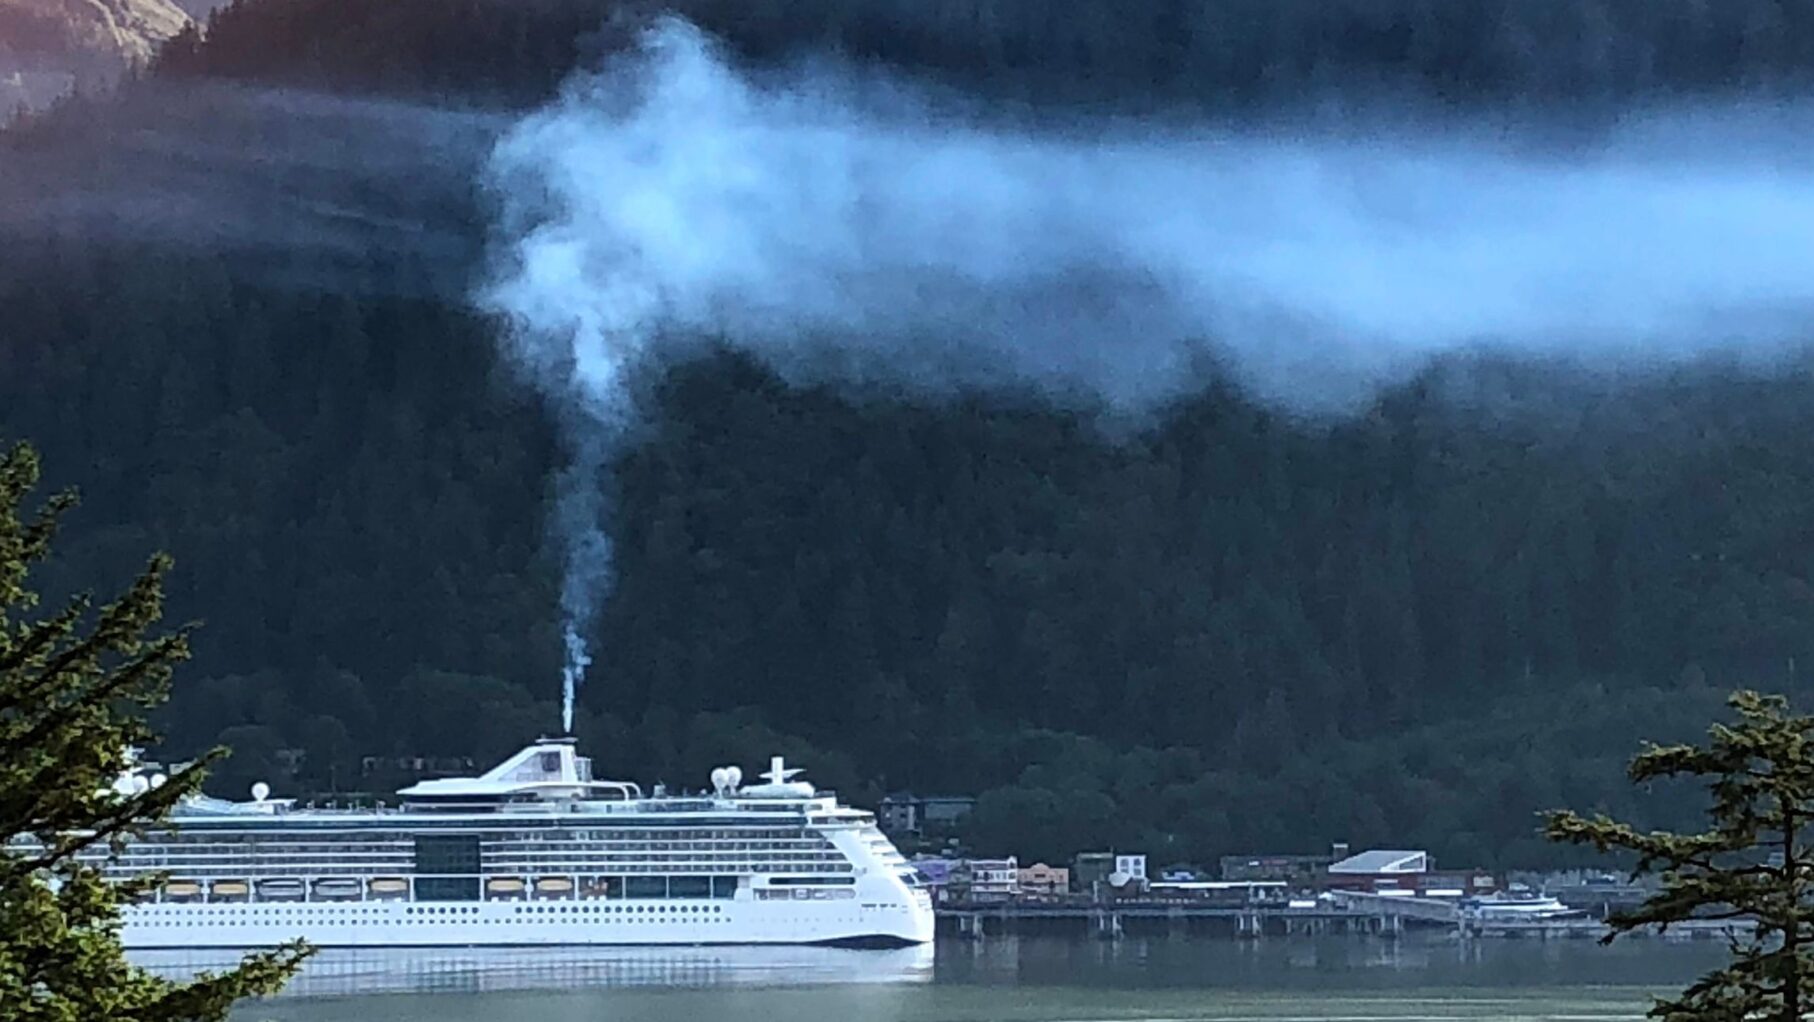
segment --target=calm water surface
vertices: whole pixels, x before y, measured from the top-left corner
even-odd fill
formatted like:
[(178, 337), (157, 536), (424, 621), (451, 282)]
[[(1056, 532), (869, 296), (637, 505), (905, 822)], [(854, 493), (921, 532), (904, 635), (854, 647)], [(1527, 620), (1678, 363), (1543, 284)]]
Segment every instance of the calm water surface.
[[(1718, 942), (1637, 941), (1606, 949), (1588, 941), (1493, 941), (1462, 944), (1445, 935), (1387, 941), (1353, 937), (1238, 942), (1226, 939), (1129, 939), (1114, 943), (1052, 939), (994, 939), (977, 944), (945, 939), (936, 948), (878, 951), (773, 948), (324, 951), (284, 996), (243, 1008), (234, 1020), (289, 1022), (592, 1022), (1135, 1022), (1474, 1022), (1478, 1020), (1601, 1022), (1641, 1018), (1650, 994), (1678, 987), (1721, 959)], [(140, 956), (149, 966), (174, 972), (221, 965), (220, 956), (162, 953)]]

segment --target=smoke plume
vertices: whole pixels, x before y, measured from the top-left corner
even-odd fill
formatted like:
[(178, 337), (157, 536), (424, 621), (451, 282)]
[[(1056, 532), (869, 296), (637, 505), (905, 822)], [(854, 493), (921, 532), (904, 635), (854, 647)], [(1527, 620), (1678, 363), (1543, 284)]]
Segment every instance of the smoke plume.
[[(487, 170), (498, 208), (498, 265), (482, 301), (507, 318), (517, 360), (566, 410), (576, 468), (562, 479), (558, 523), (570, 551), (564, 601), (569, 637), (583, 635), (596, 599), (609, 589), (609, 544), (600, 527), (600, 469), (633, 413), (627, 384), (637, 366), (705, 336), (745, 349), (787, 371), (857, 373), (927, 389), (1008, 382), (1139, 409), (1189, 388), (1205, 364), (1225, 366), (1258, 393), (1300, 408), (1343, 407), (1441, 353), (1482, 348), (1639, 366), (1714, 350), (1767, 354), (1794, 342), (1814, 302), (1814, 162), (1792, 147), (1805, 113), (1783, 108), (1640, 114), (1592, 134), (1556, 137), (1480, 124), (1135, 125), (1046, 118), (1035, 125), (917, 94), (908, 86), (825, 66), (761, 78), (741, 71), (688, 23), (666, 19), (647, 32), (639, 52), (571, 82), (560, 99), (504, 134)], [(570, 637), (569, 678), (584, 673), (584, 644)]]

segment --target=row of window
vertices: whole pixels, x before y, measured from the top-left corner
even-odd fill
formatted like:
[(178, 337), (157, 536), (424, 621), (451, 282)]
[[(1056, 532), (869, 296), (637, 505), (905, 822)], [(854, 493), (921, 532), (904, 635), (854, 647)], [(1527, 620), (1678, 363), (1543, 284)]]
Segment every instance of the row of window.
[[(585, 918), (584, 922), (630, 923), (729, 923), (728, 918), (707, 916), (693, 917), (635, 916), (631, 915), (619, 916), (600, 913), (597, 918)], [(240, 925), (260, 921), (224, 916), (186, 919), (148, 919), (134, 924), (149, 927), (175, 927)], [(382, 919), (348, 917), (332, 921), (341, 924), (391, 926), (404, 925), (418, 925), (454, 921), (426, 918)], [(485, 924), (520, 924), (543, 921), (512, 917), (500, 919), (464, 919), (458, 921)], [(556, 921), (581, 922), (579, 918)], [(274, 920), (274, 925), (284, 925)]]
[[(720, 855), (733, 853), (786, 854), (833, 852), (836, 846), (822, 839), (789, 841), (733, 842), (648, 842), (606, 843), (584, 842), (483, 842), (480, 846), (486, 854), (578, 855), (587, 853), (626, 855), (644, 855), (654, 853), (687, 852)], [(136, 843), (128, 846), (119, 858), (160, 861), (231, 858), (254, 858), (264, 861), (339, 859), (386, 860), (409, 857), (414, 847), (365, 847), (336, 843), (277, 846), (218, 844), (203, 846), (164, 846)], [(111, 857), (104, 850), (98, 850), (83, 857), (93, 862)]]
[[(400, 868), (392, 872), (424, 876), (486, 877), (528, 873), (547, 875), (585, 870), (610, 869), (613, 874), (631, 876), (668, 875), (793, 875), (840, 876), (853, 874), (856, 868), (848, 863), (788, 862), (774, 863), (719, 862), (676, 863), (636, 865), (585, 863), (494, 864), (485, 870), (442, 873), (423, 873)], [(325, 877), (370, 878), (376, 873), (375, 867), (310, 864), (305, 868), (248, 866), (244, 864), (218, 864), (214, 865), (193, 865), (180, 869), (182, 877), (199, 881), (228, 880), (258, 880)], [(142, 874), (144, 870), (116, 865), (103, 873), (112, 880), (126, 880)]]
[[(574, 905), (518, 906), (512, 915), (534, 917), (553, 916), (644, 915), (653, 914), (660, 916), (669, 912), (675, 913), (675, 918), (683, 920), (690, 917), (717, 916), (724, 914), (723, 906), (711, 905), (590, 905)], [(416, 910), (434, 913), (434, 909)]]
[[(574, 862), (619, 862), (740, 861), (759, 862), (806, 861), (845, 861), (846, 855), (834, 849), (819, 849), (784, 851), (684, 851), (641, 853), (586, 853), (546, 851), (495, 852), (475, 850), (458, 857), (475, 861), (531, 861), (547, 863)], [(293, 865), (319, 862), (329, 864), (356, 864), (362, 862), (388, 864), (420, 862), (423, 856), (392, 855), (383, 857), (350, 855), (266, 856), (230, 855), (198, 855), (178, 853), (154, 856), (126, 854), (111, 862), (115, 865), (205, 865), (242, 863), (258, 865)], [(429, 857), (446, 857), (446, 853), (431, 853)]]
[(728, 849), (761, 850), (784, 850), (798, 848), (832, 848), (829, 839), (814, 835), (794, 838), (736, 839), (715, 840), (709, 839), (680, 841), (658, 840), (644, 841), (636, 840), (602, 841), (575, 839), (555, 839), (528, 841), (501, 841), (485, 839), (485, 847), (494, 850), (591, 850), (596, 851), (637, 850), (717, 850)]
[(532, 863), (538, 865), (582, 864), (683, 863), (695, 862), (713, 864), (737, 861), (759, 864), (792, 863), (835, 863), (847, 861), (842, 854), (835, 852), (820, 853), (728, 853), (722, 856), (712, 856), (702, 853), (659, 853), (644, 855), (614, 855), (576, 856), (569, 854), (542, 854), (524, 853), (485, 855), (483, 861), (494, 868), (506, 863)]
[[(571, 830), (551, 832), (474, 831), (468, 835), (493, 843), (548, 843), (595, 842), (640, 845), (665, 842), (712, 842), (801, 842), (824, 843), (826, 838), (814, 831), (799, 828), (779, 829), (736, 828), (723, 830), (701, 829), (673, 830)], [(182, 847), (257, 848), (275, 852), (324, 846), (369, 848), (374, 850), (407, 849), (425, 834), (344, 832), (288, 833), (279, 835), (165, 832), (157, 832), (134, 843), (141, 847)]]
[[(728, 899), (734, 897), (739, 885), (738, 877), (731, 875), (654, 875), (640, 876), (579, 877), (577, 887), (569, 887), (548, 900), (567, 900), (575, 894), (583, 901), (629, 899), (635, 900), (690, 899)], [(467, 902), (481, 900), (523, 900), (532, 897), (532, 887), (521, 878), (495, 876), (483, 879), (476, 876), (444, 877), (419, 877), (414, 882), (415, 900), (419, 902)], [(537, 879), (537, 888), (550, 878)], [(535, 888), (534, 895), (540, 898), (544, 892)]]
[(849, 889), (829, 889), (825, 888), (813, 889), (798, 888), (794, 889), (756, 889), (757, 900), (850, 900), (856, 898), (856, 893)]
[(339, 814), (307, 812), (275, 817), (178, 817), (174, 828), (186, 833), (261, 836), (323, 833), (367, 833), (388, 835), (400, 832), (493, 830), (570, 831), (577, 827), (609, 827), (643, 831), (680, 828), (689, 831), (716, 828), (748, 829), (752, 827), (805, 826), (808, 817), (802, 812), (791, 812), (786, 819), (714, 814), (680, 819), (657, 819), (644, 813), (616, 811), (596, 816), (584, 816), (533, 805), (520, 807), (516, 813), (477, 816), (374, 814), (369, 811)]
[[(826, 846), (829, 840), (817, 833), (797, 831), (696, 832), (626, 832), (622, 833), (577, 831), (566, 834), (520, 834), (478, 833), (464, 836), (477, 837), (491, 847), (530, 846), (572, 847), (577, 844), (604, 847), (722, 847), (731, 842), (750, 847)], [(324, 849), (357, 848), (377, 853), (409, 851), (422, 835), (385, 837), (353, 834), (322, 834), (304, 838), (286, 835), (282, 841), (256, 837), (227, 838), (217, 835), (164, 835), (134, 841), (131, 846), (138, 849), (179, 848), (189, 851), (213, 849), (223, 851), (256, 850), (270, 855)]]
[[(655, 915), (665, 917), (670, 912), (678, 919), (724, 915), (723, 906), (695, 903), (636, 905), (582, 903), (571, 905), (514, 905), (509, 916), (503, 917), (495, 910), (482, 920), (483, 908), (467, 905), (420, 905), (403, 908), (404, 917), (467, 918), (471, 921), (498, 921), (502, 918), (558, 916)], [(195, 909), (148, 906), (134, 910), (133, 919), (174, 920), (211, 918), (249, 919), (255, 921), (313, 920), (319, 921), (396, 919), (397, 909), (353, 905), (328, 907), (285, 907), (253, 906), (221, 908), (199, 915)]]
[[(679, 849), (658, 851), (569, 849), (482, 849), (479, 854), (487, 861), (667, 862), (697, 859), (712, 861), (741, 860), (757, 862), (796, 861), (843, 861), (844, 855), (830, 846), (787, 850)], [(268, 855), (245, 852), (206, 854), (185, 852), (155, 852), (129, 851), (113, 860), (114, 864), (142, 868), (155, 868), (241, 862), (263, 865), (295, 865), (315, 863), (369, 863), (390, 864), (411, 862), (413, 857), (410, 853), (363, 854), (358, 851), (323, 851), (313, 853)], [(105, 858), (97, 856), (93, 861), (100, 862)]]
[[(583, 840), (595, 841), (785, 840), (815, 837), (815, 832), (800, 826), (776, 827), (771, 824), (712, 827), (658, 828), (646, 826), (598, 828), (576, 827), (569, 821), (556, 821), (545, 829), (525, 830), (494, 829), (479, 821), (465, 826), (434, 829), (463, 829), (493, 841)], [(155, 831), (140, 840), (144, 843), (171, 844), (198, 844), (217, 843), (273, 845), (322, 842), (374, 845), (390, 844), (407, 846), (421, 835), (416, 831), (375, 831), (367, 828), (287, 830), (184, 827), (180, 829)]]

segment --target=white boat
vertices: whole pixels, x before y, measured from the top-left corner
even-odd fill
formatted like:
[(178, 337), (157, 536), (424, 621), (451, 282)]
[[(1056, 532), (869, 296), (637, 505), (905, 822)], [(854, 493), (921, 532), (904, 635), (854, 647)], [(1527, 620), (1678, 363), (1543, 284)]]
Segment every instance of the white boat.
[(900, 946), (931, 942), (934, 920), (929, 895), (869, 812), (845, 806), (775, 758), (762, 783), (745, 786), (738, 768), (714, 770), (711, 790), (697, 795), (647, 797), (632, 783), (596, 780), (570, 738), (539, 740), (480, 777), (430, 780), (402, 790), (400, 808), (357, 810), (302, 809), (256, 786), (250, 803), (196, 797), (180, 806), (166, 827), (129, 842), (116, 858), (96, 849), (96, 862), (117, 880), (159, 869), (176, 877), (157, 898), (122, 907), (122, 941), (132, 949), (269, 947), (299, 937), (323, 947), (796, 944)]
[(1569, 907), (1554, 897), (1540, 894), (1515, 887), (1510, 890), (1461, 902), (1460, 907), (1465, 917), (1482, 922), (1530, 922), (1585, 918), (1585, 911)]

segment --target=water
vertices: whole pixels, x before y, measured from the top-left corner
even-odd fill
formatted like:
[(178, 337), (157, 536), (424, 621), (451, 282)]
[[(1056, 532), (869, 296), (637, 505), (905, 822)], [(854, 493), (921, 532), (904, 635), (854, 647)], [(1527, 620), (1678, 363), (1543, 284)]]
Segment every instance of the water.
[[(1354, 937), (1238, 942), (1226, 939), (1129, 939), (1116, 943), (1055, 939), (1005, 939), (882, 952), (803, 948), (545, 949), (322, 952), (284, 996), (240, 1009), (234, 1022), (515, 1022), (797, 1022), (1475, 1022), (1606, 1022), (1641, 1018), (1652, 994), (1676, 989), (1721, 960), (1718, 942), (1635, 941), (1607, 948), (1585, 941), (1487, 941), (1464, 944), (1445, 936), (1412, 936), (1397, 942)], [(189, 952), (138, 956), (149, 965), (174, 972), (221, 965), (230, 959)]]

